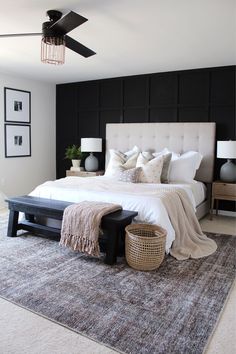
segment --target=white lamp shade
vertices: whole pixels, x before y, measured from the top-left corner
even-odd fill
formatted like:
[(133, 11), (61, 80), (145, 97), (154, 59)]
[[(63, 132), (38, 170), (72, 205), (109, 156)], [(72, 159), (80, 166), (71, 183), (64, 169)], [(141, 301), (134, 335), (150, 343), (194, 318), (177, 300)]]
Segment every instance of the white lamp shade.
[(235, 159), (236, 157), (236, 141), (232, 141), (230, 140), (228, 141), (218, 141), (217, 144), (217, 156), (218, 158)]
[(81, 138), (81, 151), (84, 152), (101, 152), (102, 150), (102, 139), (100, 138)]

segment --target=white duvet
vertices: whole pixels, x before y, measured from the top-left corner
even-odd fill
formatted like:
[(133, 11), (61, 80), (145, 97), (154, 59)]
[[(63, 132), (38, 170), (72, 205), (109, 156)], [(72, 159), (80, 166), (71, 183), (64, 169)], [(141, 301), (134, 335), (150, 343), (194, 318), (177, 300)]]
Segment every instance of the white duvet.
[[(168, 253), (172, 243), (175, 238), (175, 233), (170, 221), (164, 205), (157, 195), (158, 188), (163, 188), (163, 184), (133, 183), (120, 182), (105, 176), (99, 176), (97, 177), (68, 177), (53, 181), (48, 181), (34, 189), (30, 194), (32, 196), (75, 202), (79, 202), (84, 200), (95, 201), (101, 201), (120, 204), (124, 209), (138, 212), (138, 216), (135, 218), (135, 222), (144, 223), (158, 224), (167, 230), (166, 252)], [(193, 188), (191, 184), (175, 184), (173, 185), (184, 189), (188, 195), (194, 208), (196, 207), (196, 204), (193, 192)], [(173, 184), (167, 185), (166, 183), (165, 188), (172, 188)]]

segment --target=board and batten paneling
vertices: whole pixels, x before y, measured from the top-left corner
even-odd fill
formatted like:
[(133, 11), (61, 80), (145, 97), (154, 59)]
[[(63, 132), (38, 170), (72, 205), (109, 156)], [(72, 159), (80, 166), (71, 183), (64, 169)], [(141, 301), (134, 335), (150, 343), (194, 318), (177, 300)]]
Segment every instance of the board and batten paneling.
[[(66, 169), (70, 167), (70, 162), (63, 159), (65, 148), (68, 144), (80, 144), (80, 137), (100, 137), (105, 138), (105, 131), (106, 123), (169, 122), (216, 122), (216, 128), (217, 140), (236, 140), (235, 111), (235, 66), (228, 66), (159, 73), (123, 77), (57, 85), (57, 177), (64, 177)], [(224, 160), (216, 159), (215, 178), (219, 177), (219, 169)], [(100, 156), (100, 167), (103, 168), (104, 158)], [(224, 203), (225, 208), (233, 208), (228, 204)]]

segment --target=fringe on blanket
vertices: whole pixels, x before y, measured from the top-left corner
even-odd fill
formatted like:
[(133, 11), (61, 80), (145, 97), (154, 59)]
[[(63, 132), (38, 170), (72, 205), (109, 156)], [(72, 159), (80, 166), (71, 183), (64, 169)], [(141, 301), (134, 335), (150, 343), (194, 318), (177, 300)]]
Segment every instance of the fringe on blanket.
[(63, 216), (62, 223), (60, 244), (70, 248), (75, 251), (83, 252), (96, 257), (100, 255), (100, 251), (98, 239), (99, 239), (99, 232), (101, 221), (103, 216), (123, 208), (119, 205), (110, 203), (90, 201), (82, 201), (82, 202), (68, 206), (64, 211)]
[(100, 254), (100, 250), (98, 242), (94, 241), (95, 240), (90, 240), (79, 235), (75, 235), (64, 233), (60, 240), (60, 245), (63, 245), (70, 248), (74, 251), (77, 251), (89, 254), (90, 255), (97, 256), (97, 258)]

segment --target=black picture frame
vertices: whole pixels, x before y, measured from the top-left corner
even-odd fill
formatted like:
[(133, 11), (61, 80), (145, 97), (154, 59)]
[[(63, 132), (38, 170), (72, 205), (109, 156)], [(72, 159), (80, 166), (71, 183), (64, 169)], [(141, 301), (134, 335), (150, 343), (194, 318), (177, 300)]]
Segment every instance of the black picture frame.
[(5, 157), (8, 158), (23, 157), (27, 157), (31, 156), (31, 126), (26, 124), (5, 124)]
[(7, 123), (19, 123), (30, 124), (31, 122), (31, 93), (32, 92), (23, 90), (6, 87), (4, 87), (4, 121)]

